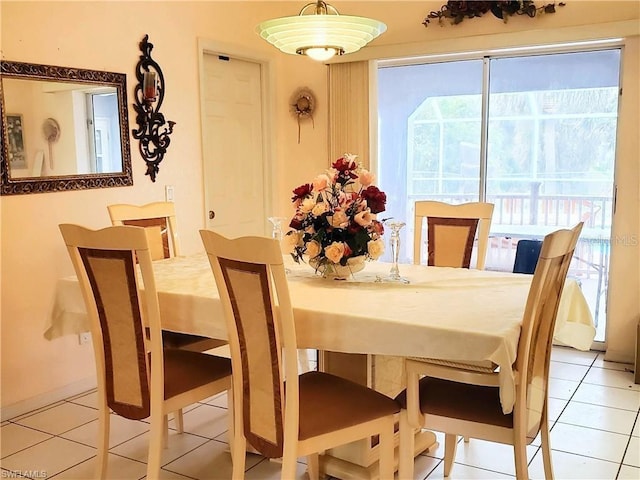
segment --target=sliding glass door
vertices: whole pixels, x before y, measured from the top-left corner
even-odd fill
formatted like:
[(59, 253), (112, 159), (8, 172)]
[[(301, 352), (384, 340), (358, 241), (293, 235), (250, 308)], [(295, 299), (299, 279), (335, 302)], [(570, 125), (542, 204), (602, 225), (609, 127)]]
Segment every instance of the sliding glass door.
[(413, 204), (416, 200), (433, 199), (452, 203), (485, 200), (495, 204), (486, 268), (511, 271), (517, 242), (521, 238), (541, 238), (552, 230), (584, 221), (586, 225), (569, 274), (580, 281), (599, 328), (596, 340), (603, 340), (612, 210), (612, 194), (619, 87), (620, 49), (594, 51), (514, 56), (499, 56), (448, 62), (385, 66), (378, 70), (379, 142), (379, 183), (390, 199), (388, 213), (407, 222), (401, 257), (405, 262), (411, 261)]

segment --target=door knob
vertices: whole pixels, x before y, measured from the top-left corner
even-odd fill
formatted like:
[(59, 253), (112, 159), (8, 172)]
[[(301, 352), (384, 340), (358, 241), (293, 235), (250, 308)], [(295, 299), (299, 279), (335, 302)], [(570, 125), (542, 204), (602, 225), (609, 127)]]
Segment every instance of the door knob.
[(212, 210), (211, 209), (208, 213), (209, 219), (212, 220), (215, 218), (215, 212)]

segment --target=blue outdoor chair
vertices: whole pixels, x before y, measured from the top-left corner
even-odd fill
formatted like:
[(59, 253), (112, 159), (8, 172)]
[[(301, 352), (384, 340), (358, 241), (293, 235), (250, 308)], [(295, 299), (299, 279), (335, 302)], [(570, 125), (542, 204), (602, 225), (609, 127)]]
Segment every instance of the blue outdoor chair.
[(517, 244), (513, 272), (514, 273), (534, 274), (543, 242), (540, 240), (519, 240)]

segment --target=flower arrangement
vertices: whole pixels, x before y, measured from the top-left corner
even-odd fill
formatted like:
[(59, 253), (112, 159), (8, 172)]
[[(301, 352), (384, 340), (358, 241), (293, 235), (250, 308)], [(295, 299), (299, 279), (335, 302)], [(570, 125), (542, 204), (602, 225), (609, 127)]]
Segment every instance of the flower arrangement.
[[(495, 16), (507, 23), (509, 16), (516, 15), (526, 15), (530, 17), (534, 17), (539, 13), (555, 13), (555, 3), (544, 4), (538, 8), (532, 0), (505, 0), (501, 1), (449, 1), (438, 11), (433, 11), (429, 13), (422, 23), (426, 28), (429, 24), (431, 19), (437, 18), (441, 26), (444, 17), (450, 19), (452, 24), (457, 24), (461, 22), (466, 18), (480, 17), (489, 11)], [(565, 3), (559, 1), (558, 6), (565, 6)]]
[(331, 168), (314, 179), (312, 183), (304, 184), (293, 190), (292, 200), (295, 207), (295, 213), (289, 225), (291, 229), (284, 238), (294, 260), (299, 263), (305, 255), (318, 271), (329, 265), (346, 265), (349, 259), (360, 257), (371, 260), (377, 260), (384, 252), (384, 243), (381, 237), (385, 231), (382, 222), (377, 220), (375, 215), (385, 210), (386, 194), (373, 185), (373, 175), (356, 162), (356, 155), (346, 154), (333, 163)]

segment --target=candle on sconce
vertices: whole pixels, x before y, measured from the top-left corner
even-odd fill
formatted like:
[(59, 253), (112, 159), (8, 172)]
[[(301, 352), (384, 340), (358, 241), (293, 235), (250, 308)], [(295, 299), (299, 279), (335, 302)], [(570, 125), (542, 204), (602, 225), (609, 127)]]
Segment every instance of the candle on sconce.
[(150, 71), (145, 71), (143, 77), (143, 99), (146, 101), (152, 102), (156, 100), (157, 96), (157, 73)]

